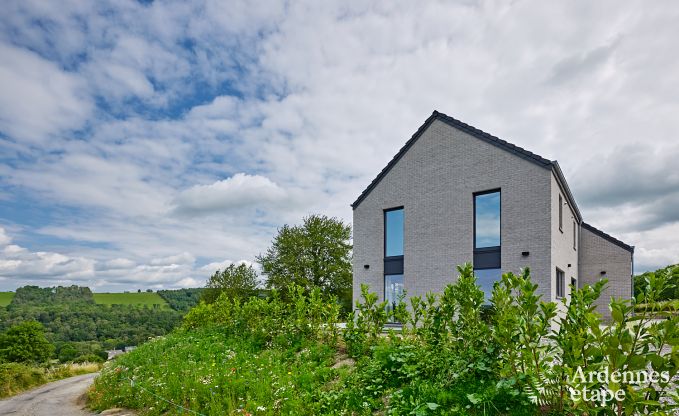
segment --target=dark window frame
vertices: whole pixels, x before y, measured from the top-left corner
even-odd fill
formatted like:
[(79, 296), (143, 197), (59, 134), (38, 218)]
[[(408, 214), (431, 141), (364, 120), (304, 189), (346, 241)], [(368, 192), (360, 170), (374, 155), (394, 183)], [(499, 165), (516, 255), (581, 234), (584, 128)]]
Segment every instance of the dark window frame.
[[(502, 226), (502, 192), (501, 188), (496, 188), (488, 190), (475, 192), (472, 194), (473, 199), (473, 247), (474, 251), (478, 250), (499, 249), (502, 245), (502, 232), (501, 234)], [(476, 245), (476, 197), (493, 193), (499, 193), (500, 199), (500, 238), (500, 245), (496, 246), (478, 248)]]
[(391, 256), (387, 256), (387, 213), (392, 211), (403, 210), (403, 243), (402, 251), (405, 252), (405, 213), (404, 206), (398, 206), (383, 210), (383, 256), (385, 260), (394, 259), (403, 259), (404, 255)]
[(563, 198), (561, 194), (559, 194), (559, 199), (558, 197), (559, 205), (559, 229), (563, 234)]
[[(472, 193), (473, 209), (472, 215), (473, 217), (473, 234), (472, 232), (473, 264), (474, 270), (478, 270), (501, 269), (501, 258), (502, 236), (502, 188), (499, 187)], [(476, 197), (494, 193), (499, 193), (500, 205), (499, 219), (500, 221), (500, 233), (499, 237), (500, 241), (500, 245), (487, 247), (477, 248), (476, 243), (476, 218), (477, 214), (476, 209)], [(476, 260), (476, 258), (485, 254), (493, 254), (497, 256), (497, 262), (484, 266), (480, 266)]]
[(565, 297), (565, 272), (557, 267), (556, 270), (556, 295), (557, 299), (559, 299)]

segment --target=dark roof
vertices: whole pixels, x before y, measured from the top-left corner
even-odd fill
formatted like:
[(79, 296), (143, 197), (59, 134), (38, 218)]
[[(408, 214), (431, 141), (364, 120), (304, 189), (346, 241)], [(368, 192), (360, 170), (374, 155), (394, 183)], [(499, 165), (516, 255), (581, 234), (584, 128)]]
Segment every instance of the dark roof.
[(587, 223), (582, 222), (582, 227), (604, 239), (630, 252), (630, 253), (634, 253), (634, 246), (627, 245), (627, 244), (598, 229)]
[(434, 111), (385, 167), (359, 196), (351, 206), (355, 209), (360, 203), (372, 190), (418, 139), (434, 120), (439, 120), (478, 139), (516, 155), (539, 166), (550, 169), (554, 172), (566, 194), (568, 199), (571, 203), (574, 210), (580, 222), (582, 219), (578, 208), (563, 175), (556, 161), (551, 161), (538, 155), (483, 131), (437, 111)]

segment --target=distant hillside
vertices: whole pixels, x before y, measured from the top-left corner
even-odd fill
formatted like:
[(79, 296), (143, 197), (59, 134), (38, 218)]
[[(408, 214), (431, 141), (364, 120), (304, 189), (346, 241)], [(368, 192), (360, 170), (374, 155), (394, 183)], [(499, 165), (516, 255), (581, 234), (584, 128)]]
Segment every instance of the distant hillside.
[(163, 309), (169, 309), (172, 307), (158, 293), (150, 292), (142, 292), (140, 293), (94, 293), (93, 297), (95, 304), (108, 305), (130, 305)]
[(166, 290), (159, 290), (157, 293), (169, 304), (172, 309), (182, 312), (186, 312), (198, 304), (203, 290), (202, 288), (188, 288), (190, 289)]
[(11, 302), (14, 296), (14, 292), (0, 292), (0, 307), (4, 307), (9, 305)]

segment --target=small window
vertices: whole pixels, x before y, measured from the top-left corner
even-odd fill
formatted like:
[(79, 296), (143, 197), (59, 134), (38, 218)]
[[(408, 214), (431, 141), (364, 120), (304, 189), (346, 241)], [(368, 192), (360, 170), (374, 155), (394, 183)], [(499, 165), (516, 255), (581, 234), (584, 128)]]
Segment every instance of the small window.
[(385, 275), (385, 300), (387, 303), (386, 307), (389, 312), (393, 311), (402, 298), (404, 293), (403, 274), (397, 275)]
[(474, 274), (477, 279), (477, 283), (481, 289), (484, 293), (486, 302), (488, 302), (492, 296), (493, 287), (495, 282), (501, 280), (502, 274), (501, 269), (475, 269)]
[(576, 279), (573, 277), (571, 277), (571, 293), (573, 293), (576, 289), (577, 291), (577, 279)]
[(561, 195), (559, 195), (559, 200), (558, 198), (559, 204), (559, 211), (558, 209), (559, 217), (559, 231), (560, 229), (563, 233), (563, 199)]
[(573, 223), (573, 249), (576, 250), (577, 250), (577, 225), (575, 221)]
[(561, 270), (557, 268), (556, 271), (556, 294), (557, 298), (561, 298), (564, 297), (565, 293), (565, 273)]

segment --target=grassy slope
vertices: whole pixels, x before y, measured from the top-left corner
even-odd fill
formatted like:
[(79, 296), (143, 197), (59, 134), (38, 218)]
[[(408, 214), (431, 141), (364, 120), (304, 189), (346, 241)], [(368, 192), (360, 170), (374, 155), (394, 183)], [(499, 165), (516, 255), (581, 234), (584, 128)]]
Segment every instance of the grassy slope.
[(94, 293), (93, 295), (94, 299), (97, 304), (114, 305), (112, 304), (125, 305), (147, 305), (151, 307), (156, 304), (161, 306), (164, 309), (170, 309), (170, 308), (166, 301), (156, 293), (151, 293), (144, 292), (140, 293)]
[(10, 305), (11, 301), (14, 296), (14, 292), (0, 292), (0, 307), (4, 307)]
[(253, 349), (252, 345), (241, 340), (226, 336), (219, 329), (202, 329), (190, 332), (177, 331), (165, 337), (144, 344), (131, 353), (123, 355), (106, 364), (90, 393), (91, 405), (96, 411), (118, 406), (141, 409), (145, 415), (180, 414), (179, 408), (162, 401), (157, 397), (167, 398), (187, 408), (209, 415), (249, 414), (253, 415), (318, 414), (309, 408), (319, 390), (343, 370), (331, 368), (335, 351), (323, 345), (311, 345), (299, 352), (292, 350)]

